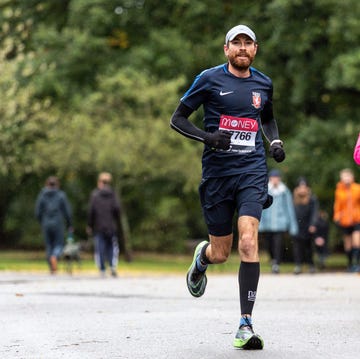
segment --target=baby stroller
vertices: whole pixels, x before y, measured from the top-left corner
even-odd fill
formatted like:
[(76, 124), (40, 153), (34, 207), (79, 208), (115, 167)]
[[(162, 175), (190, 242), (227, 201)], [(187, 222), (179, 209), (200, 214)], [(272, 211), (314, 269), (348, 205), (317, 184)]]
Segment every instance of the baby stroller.
[(65, 264), (65, 268), (67, 273), (72, 274), (73, 270), (73, 263), (74, 265), (75, 261), (80, 268), (81, 263), (80, 254), (80, 243), (75, 243), (73, 237), (69, 236), (66, 241), (66, 244), (63, 250), (63, 254), (62, 254)]

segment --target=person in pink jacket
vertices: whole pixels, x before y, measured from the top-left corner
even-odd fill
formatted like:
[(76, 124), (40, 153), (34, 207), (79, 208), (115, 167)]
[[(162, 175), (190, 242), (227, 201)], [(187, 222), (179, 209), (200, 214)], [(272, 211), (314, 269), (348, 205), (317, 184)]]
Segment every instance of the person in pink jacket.
[(355, 146), (354, 151), (353, 157), (355, 162), (359, 165), (360, 165), (360, 132)]

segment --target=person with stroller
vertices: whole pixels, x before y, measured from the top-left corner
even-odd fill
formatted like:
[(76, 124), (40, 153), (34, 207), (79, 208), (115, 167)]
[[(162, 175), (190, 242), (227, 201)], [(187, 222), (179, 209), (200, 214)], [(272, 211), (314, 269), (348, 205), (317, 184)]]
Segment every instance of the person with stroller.
[(60, 184), (59, 179), (55, 176), (50, 176), (47, 179), (44, 187), (39, 194), (36, 200), (35, 209), (35, 215), (41, 226), (45, 241), (47, 262), (49, 266), (51, 274), (56, 274), (58, 267), (58, 261), (62, 253), (64, 245), (65, 229), (65, 224), (69, 233), (73, 233), (72, 222), (72, 217), (70, 205), (66, 195), (64, 191), (60, 190)]

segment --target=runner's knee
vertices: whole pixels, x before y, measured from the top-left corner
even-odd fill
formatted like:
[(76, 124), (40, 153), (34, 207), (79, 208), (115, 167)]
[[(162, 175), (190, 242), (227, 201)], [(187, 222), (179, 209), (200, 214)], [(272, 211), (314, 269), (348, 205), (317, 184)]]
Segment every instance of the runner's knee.
[(221, 236), (215, 237), (217, 236), (210, 235), (210, 242), (211, 244), (207, 251), (208, 256), (211, 263), (225, 263), (229, 256), (231, 251), (232, 243), (233, 238), (231, 233), (231, 235)]
[(229, 256), (229, 254), (228, 253), (220, 252), (211, 252), (211, 257), (210, 259), (211, 263), (216, 264), (218, 264), (226, 262)]
[(250, 233), (243, 233), (239, 238), (239, 250), (241, 254), (246, 256), (247, 257), (255, 255), (257, 252), (258, 247), (257, 243), (257, 239)]

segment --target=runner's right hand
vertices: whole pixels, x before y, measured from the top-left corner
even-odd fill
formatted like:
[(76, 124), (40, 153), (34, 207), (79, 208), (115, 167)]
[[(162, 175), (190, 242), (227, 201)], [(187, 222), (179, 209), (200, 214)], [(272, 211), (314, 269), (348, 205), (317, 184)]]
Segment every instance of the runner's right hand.
[(213, 148), (225, 150), (228, 150), (230, 147), (232, 133), (225, 131), (216, 130), (215, 132), (211, 133), (207, 133), (204, 139), (204, 143), (209, 146)]

